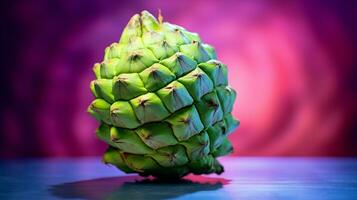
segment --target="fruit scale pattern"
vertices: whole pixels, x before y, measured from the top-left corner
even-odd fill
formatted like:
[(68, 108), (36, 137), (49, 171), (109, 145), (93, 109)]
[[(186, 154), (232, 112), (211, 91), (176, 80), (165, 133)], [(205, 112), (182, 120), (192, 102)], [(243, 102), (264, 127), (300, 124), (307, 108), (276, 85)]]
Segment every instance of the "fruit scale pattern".
[(146, 10), (132, 17), (123, 32), (119, 42), (112, 44), (106, 48), (103, 62), (95, 64), (93, 68), (96, 78), (90, 83), (90, 88), (95, 97), (88, 110), (101, 124), (96, 133), (99, 138), (109, 144), (108, 148), (103, 157), (103, 161), (113, 165), (127, 173), (138, 173), (143, 176), (152, 176), (162, 178), (179, 178), (191, 173), (197, 174), (222, 173), (223, 167), (216, 158), (231, 153), (233, 149), (231, 144), (227, 137), (239, 124), (238, 120), (234, 119), (231, 113), (236, 96), (236, 92), (228, 85), (226, 65), (218, 61), (213, 47), (202, 42), (198, 34), (190, 32), (183, 28), (163, 21), (161, 15), (157, 19)]

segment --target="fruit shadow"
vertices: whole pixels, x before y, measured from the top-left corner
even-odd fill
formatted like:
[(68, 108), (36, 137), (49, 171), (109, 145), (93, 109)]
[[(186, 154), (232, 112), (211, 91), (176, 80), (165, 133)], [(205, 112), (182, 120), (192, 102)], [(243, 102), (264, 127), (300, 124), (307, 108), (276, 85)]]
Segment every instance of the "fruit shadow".
[(170, 181), (168, 180), (162, 180), (150, 178), (145, 178), (138, 176), (133, 176), (113, 177), (103, 178), (66, 183), (51, 186), (50, 193), (54, 196), (60, 198), (74, 198), (95, 200), (98, 199), (144, 199), (148, 200), (153, 199), (165, 199), (178, 197), (200, 191), (212, 191), (217, 190), (223, 187), (223, 185), (229, 184), (230, 180), (222, 178), (217, 178), (211, 177), (190, 175), (183, 179)]

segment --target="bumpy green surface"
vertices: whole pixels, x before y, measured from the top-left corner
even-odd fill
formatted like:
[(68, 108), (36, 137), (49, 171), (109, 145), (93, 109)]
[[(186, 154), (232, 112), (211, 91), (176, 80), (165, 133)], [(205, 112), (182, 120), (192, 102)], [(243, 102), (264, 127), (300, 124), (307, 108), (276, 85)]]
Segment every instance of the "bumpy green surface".
[(238, 125), (239, 121), (233, 118), (231, 114), (236, 95), (235, 91), (228, 86), (227, 75), (227, 67), (217, 60), (214, 48), (208, 44), (204, 44), (196, 33), (190, 32), (179, 26), (160, 21), (144, 10), (140, 15), (136, 14), (130, 20), (123, 32), (119, 43), (114, 43), (106, 48), (103, 62), (95, 64), (93, 69), (97, 79), (91, 82), (91, 89), (96, 98), (87, 109), (96, 119), (101, 120), (101, 125), (97, 131), (97, 136), (110, 145), (104, 156), (104, 162), (109, 163), (128, 173), (138, 173), (144, 176), (152, 175), (163, 178), (178, 178), (191, 173), (197, 174), (222, 173), (224, 169), (215, 158), (231, 153), (233, 149), (227, 137)]

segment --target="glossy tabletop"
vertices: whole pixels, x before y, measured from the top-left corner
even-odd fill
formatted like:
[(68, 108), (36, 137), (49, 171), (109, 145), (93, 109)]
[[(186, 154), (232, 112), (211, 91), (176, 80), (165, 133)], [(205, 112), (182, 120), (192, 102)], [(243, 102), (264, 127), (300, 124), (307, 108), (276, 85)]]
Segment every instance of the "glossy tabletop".
[(189, 176), (180, 182), (162, 182), (151, 179), (145, 179), (135, 175), (126, 175), (115, 168), (101, 164), (99, 156), (90, 158), (21, 160), (0, 160), (0, 199), (130, 199), (205, 199), (209, 198), (216, 199), (256, 199), (275, 200), (286, 199), (290, 200), (299, 199), (333, 200), (337, 199), (357, 199), (357, 159), (349, 158), (263, 158), (251, 157), (235, 158), (231, 157), (220, 159), (225, 168), (225, 173), (219, 176), (215, 175), (203, 176)]

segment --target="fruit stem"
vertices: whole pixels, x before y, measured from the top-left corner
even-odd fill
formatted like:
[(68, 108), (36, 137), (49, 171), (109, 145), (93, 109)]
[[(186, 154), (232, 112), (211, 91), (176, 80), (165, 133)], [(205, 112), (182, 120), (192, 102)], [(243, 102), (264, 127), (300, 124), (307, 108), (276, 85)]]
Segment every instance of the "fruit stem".
[(162, 9), (158, 8), (158, 18), (160, 25), (163, 23), (163, 18), (161, 14), (161, 10)]

